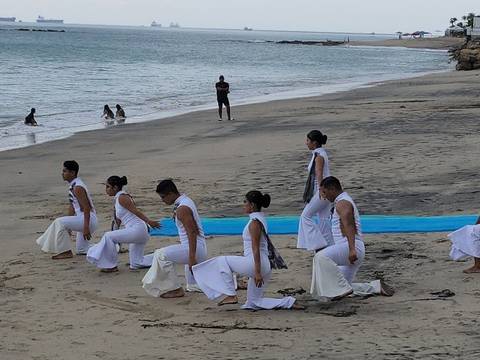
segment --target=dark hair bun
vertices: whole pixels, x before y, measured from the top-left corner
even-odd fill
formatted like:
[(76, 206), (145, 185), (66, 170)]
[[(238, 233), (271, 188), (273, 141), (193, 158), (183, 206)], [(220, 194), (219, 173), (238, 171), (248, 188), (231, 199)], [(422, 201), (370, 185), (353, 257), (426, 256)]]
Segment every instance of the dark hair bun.
[(309, 140), (317, 142), (318, 146), (321, 146), (326, 144), (327, 142), (327, 135), (322, 134), (322, 132), (318, 130), (311, 130), (307, 135), (307, 136)]
[(126, 176), (122, 176), (120, 179), (122, 185), (124, 186), (128, 184), (127, 178)]
[(267, 208), (269, 207), (271, 200), (271, 198), (269, 194), (263, 194), (262, 197), (262, 204), (261, 202), (262, 207)]

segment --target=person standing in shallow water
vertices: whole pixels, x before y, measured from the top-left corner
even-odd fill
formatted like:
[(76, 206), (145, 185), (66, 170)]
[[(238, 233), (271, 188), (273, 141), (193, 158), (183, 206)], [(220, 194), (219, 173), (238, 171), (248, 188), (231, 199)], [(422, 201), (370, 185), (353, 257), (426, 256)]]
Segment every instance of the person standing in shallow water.
[(317, 251), (329, 245), (333, 244), (333, 240), (330, 221), (332, 205), (329, 201), (320, 197), (319, 189), (319, 185), (324, 178), (330, 176), (329, 159), (326, 151), (323, 147), (327, 142), (327, 135), (322, 134), (319, 130), (312, 130), (307, 134), (306, 143), (308, 149), (312, 151), (312, 156), (308, 168), (308, 177), (305, 187), (303, 199), (305, 203), (305, 207), (300, 217), (298, 233), (297, 248), (315, 251)]
[(124, 111), (122, 107), (118, 104), (116, 106), (116, 112), (115, 117), (118, 123), (119, 122), (124, 122), (126, 118), (125, 112)]
[(216, 90), (218, 107), (219, 121), (222, 121), (222, 109), (224, 104), (227, 111), (228, 120), (232, 120), (231, 116), (230, 105), (228, 97), (229, 91), (229, 83), (225, 82), (224, 80), (224, 76), (220, 74), (219, 81), (215, 84)]
[(26, 116), (24, 123), (25, 125), (34, 126), (38, 126), (38, 125), (34, 117), (35, 112), (36, 112), (35, 108), (31, 108), (31, 112)]
[(114, 114), (113, 112), (108, 105), (107, 103), (105, 106), (104, 104), (104, 111), (102, 115), (102, 118), (106, 120), (113, 120), (114, 118)]

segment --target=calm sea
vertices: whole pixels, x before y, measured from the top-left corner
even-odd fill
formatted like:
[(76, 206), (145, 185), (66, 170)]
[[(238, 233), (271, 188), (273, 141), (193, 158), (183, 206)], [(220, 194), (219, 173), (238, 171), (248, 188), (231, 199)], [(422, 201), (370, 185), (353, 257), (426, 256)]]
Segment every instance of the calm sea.
[[(231, 87), (230, 98), (232, 105), (270, 100), (328, 93), (362, 86), (372, 82), (414, 76), (419, 74), (450, 69), (446, 52), (395, 48), (310, 46), (277, 44), (281, 40), (360, 40), (390, 38), (394, 36), (347, 34), (219, 30), (178, 29), (142, 27), (47, 26), (64, 32), (45, 32), (17, 31), (18, 28), (42, 28), (36, 25), (23, 23), (14, 25), (0, 25), (0, 150), (19, 147), (69, 136), (75, 132), (106, 127), (101, 118), (104, 103), (113, 108), (118, 102), (125, 109), (129, 122), (147, 121), (189, 111), (214, 107), (216, 101), (214, 84), (220, 74), (224, 74)], [(37, 121), (42, 125), (34, 128), (22, 124), (31, 107), (37, 108)]]

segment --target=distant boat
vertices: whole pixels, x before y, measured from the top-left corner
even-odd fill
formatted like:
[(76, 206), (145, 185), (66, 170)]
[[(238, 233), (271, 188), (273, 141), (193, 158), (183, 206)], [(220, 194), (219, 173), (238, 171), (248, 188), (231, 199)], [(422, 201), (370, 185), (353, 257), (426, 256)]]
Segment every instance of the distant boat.
[(177, 23), (171, 22), (169, 26), (171, 28), (180, 28), (180, 25)]
[(252, 28), (246, 27), (245, 26), (243, 30), (247, 31), (251, 31), (254, 29)]
[(162, 26), (161, 24), (156, 22), (157, 21), (152, 21), (151, 25), (149, 26), (154, 27), (162, 27)]
[(45, 19), (44, 17), (40, 16), (39, 15), (36, 21), (38, 23), (50, 23), (63, 24), (64, 20), (60, 19)]
[(3, 22), (14, 22), (16, 21), (16, 17), (0, 17), (0, 21)]

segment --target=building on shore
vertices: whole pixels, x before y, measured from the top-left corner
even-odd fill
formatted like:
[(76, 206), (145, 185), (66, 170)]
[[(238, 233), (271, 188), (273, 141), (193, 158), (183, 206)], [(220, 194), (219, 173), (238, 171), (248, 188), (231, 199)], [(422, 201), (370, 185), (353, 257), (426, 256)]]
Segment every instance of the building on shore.
[(473, 19), (473, 23), (472, 27), (468, 27), (467, 30), (467, 38), (472, 39), (476, 39), (480, 38), (480, 16), (475, 16)]

